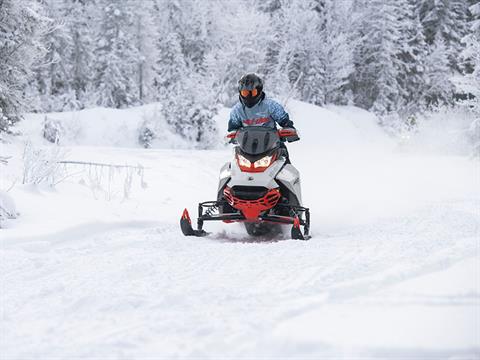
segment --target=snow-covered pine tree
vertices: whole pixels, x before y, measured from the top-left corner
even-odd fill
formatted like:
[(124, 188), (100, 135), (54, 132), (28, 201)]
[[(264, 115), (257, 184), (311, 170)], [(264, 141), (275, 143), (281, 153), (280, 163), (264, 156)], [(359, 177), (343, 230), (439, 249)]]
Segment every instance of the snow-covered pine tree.
[(281, 8), (284, 1), (280, 0), (265, 0), (261, 2), (256, 3), (259, 10), (266, 13), (271, 15)]
[(188, 70), (186, 62), (182, 52), (181, 41), (181, 37), (179, 33), (181, 21), (181, 6), (175, 1), (166, 3), (159, 1), (156, 5), (156, 22), (158, 29), (158, 33), (156, 39), (156, 51), (158, 55), (154, 67), (153, 87), (156, 94), (156, 99), (162, 103), (162, 112), (168, 124), (176, 132), (183, 136), (187, 137), (190, 131), (188, 127), (188, 120), (185, 115), (188, 98), (184, 95), (185, 87), (183, 82), (187, 75)]
[(203, 2), (193, 1), (182, 3), (183, 12), (186, 14), (194, 14), (194, 16), (185, 16), (183, 21), (182, 32), (183, 35), (181, 41), (182, 51), (189, 66), (197, 73), (204, 74), (206, 68), (205, 61), (206, 55), (211, 49), (217, 45), (212, 39), (213, 35), (212, 28), (211, 10), (219, 4), (211, 3), (207, 4)]
[(402, 70), (399, 74), (399, 82), (402, 89), (404, 89), (403, 96), (403, 104), (400, 111), (405, 119), (423, 110), (421, 100), (426, 87), (425, 80), (425, 65), (428, 49), (423, 32), (422, 25), (420, 21), (418, 1), (414, 0), (408, 0), (404, 2), (405, 7), (399, 12), (398, 16), (399, 20), (402, 25), (402, 41), (403, 45), (400, 49), (398, 56), (401, 61)]
[(349, 34), (350, 27), (345, 15), (341, 13), (338, 3), (331, 0), (324, 0), (323, 5), (324, 16), (323, 17), (324, 25), (319, 34), (320, 41), (321, 57), (324, 68), (322, 83), (323, 104), (331, 104), (344, 105), (350, 102), (350, 87), (349, 89), (350, 78), (354, 70), (353, 56), (354, 40)]
[(306, 33), (307, 39), (304, 50), (305, 52), (304, 58), (308, 59), (307, 66), (302, 71), (303, 75), (298, 82), (298, 86), (302, 86), (302, 99), (317, 105), (325, 105), (326, 91), (326, 80), (328, 76), (326, 66), (327, 58), (331, 49), (327, 49), (327, 17), (325, 0), (310, 0), (307, 7), (303, 9), (306, 13), (302, 15), (307, 19), (313, 19), (308, 23), (312, 30)]
[[(285, 13), (281, 10), (285, 3), (279, 0), (269, 0), (258, 3), (258, 9), (262, 12), (268, 14), (268, 28), (271, 30), (266, 34), (265, 41), (265, 54), (263, 64), (261, 64), (258, 72), (264, 74), (267, 79), (271, 93), (275, 94), (279, 90), (278, 94), (281, 94), (282, 90), (287, 82), (286, 77), (278, 76), (275, 72), (278, 66), (278, 60), (279, 52), (283, 43), (283, 34), (285, 30), (283, 25), (284, 21), (283, 21)], [(280, 81), (276, 84), (275, 78)]]
[(446, 46), (443, 37), (439, 36), (434, 42), (429, 54), (427, 55), (425, 63), (425, 77), (426, 87), (423, 96), (424, 102), (427, 108), (437, 107), (444, 105), (452, 104), (453, 100), (453, 85), (450, 80), (452, 70), (450, 69), (448, 59)]
[(462, 55), (472, 67), (472, 71), (465, 75), (468, 81), (468, 88), (464, 90), (468, 95), (468, 99), (464, 102), (468, 111), (472, 113), (473, 119), (467, 133), (473, 144), (472, 153), (475, 157), (480, 157), (480, 2), (469, 6), (471, 17), (469, 24), (470, 32), (463, 40), (465, 47), (464, 51)]
[(25, 99), (25, 90), (32, 78), (32, 66), (43, 56), (45, 49), (41, 41), (42, 36), (47, 32), (51, 21), (44, 15), (42, 5), (35, 1), (23, 0), (25, 1), (3, 0), (0, 3), (0, 103), (0, 132), (8, 132), (11, 125), (20, 119), (21, 113), (28, 108)]
[(95, 28), (94, 23), (96, 19), (95, 3), (81, 0), (77, 0), (69, 3), (68, 23), (65, 24), (69, 29), (70, 36), (72, 40), (72, 47), (71, 58), (66, 61), (71, 62), (71, 84), (70, 88), (74, 91), (76, 100), (80, 108), (84, 108), (88, 104), (89, 96), (88, 91), (93, 89), (93, 79), (95, 75), (94, 71), (95, 67), (94, 62), (95, 58), (94, 53), (94, 49), (96, 45), (95, 38)]
[(420, 16), (424, 29), (425, 37), (428, 44), (433, 46), (440, 36), (443, 40), (449, 63), (450, 68), (460, 71), (459, 57), (463, 46), (461, 40), (467, 33), (467, 12), (468, 5), (466, 0), (422, 0), (420, 4)]
[(322, 80), (325, 71), (322, 60), (318, 32), (321, 28), (321, 23), (323, 20), (323, 14), (318, 14), (313, 11), (311, 2), (290, 2), (283, 5), (280, 10), (282, 13), (278, 20), (282, 22), (282, 32), (280, 38), (280, 48), (276, 66), (271, 77), (276, 91), (281, 94), (290, 94), (294, 96), (298, 94), (301, 100), (321, 103), (324, 96), (322, 92), (323, 89), (318, 85)]
[(403, 67), (398, 55), (402, 47), (402, 35), (398, 17), (399, 9), (403, 4), (394, 0), (373, 0), (363, 7), (362, 18), (357, 25), (357, 29), (359, 36), (359, 41), (354, 53), (355, 69), (353, 84), (355, 104), (363, 108), (371, 109), (382, 116), (396, 111), (402, 102), (403, 90), (399, 81), (399, 74)]
[(135, 39), (135, 19), (133, 15), (136, 2), (108, 0), (98, 0), (99, 16), (99, 26), (96, 33), (95, 66), (95, 73), (92, 96), (92, 101), (101, 106), (119, 108), (140, 103), (137, 77), (138, 65), (141, 60)]
[(263, 68), (268, 78), (270, 87), (276, 93), (286, 96), (296, 96), (303, 100), (320, 105), (328, 103), (348, 103), (347, 93), (349, 78), (353, 70), (352, 44), (351, 37), (347, 36), (349, 27), (340, 12), (344, 10), (338, 3), (330, 0), (310, 0), (303, 2), (279, 2), (270, 13), (270, 28), (274, 30), (267, 37), (267, 49)]
[(154, 0), (137, 2), (133, 10), (135, 44), (138, 52), (137, 67), (137, 82), (138, 98), (141, 103), (155, 101), (155, 93), (152, 87), (152, 79), (154, 76), (154, 65), (157, 58), (157, 54), (155, 46), (155, 41), (156, 31), (154, 22), (155, 6)]
[(182, 133), (184, 128), (184, 122), (188, 119), (182, 118), (177, 118), (176, 114), (181, 113), (183, 104), (180, 103), (185, 97), (184, 91), (186, 90), (183, 82), (187, 75), (188, 69), (181, 50), (180, 40), (178, 34), (173, 31), (159, 38), (157, 42), (159, 56), (156, 62), (154, 80), (153, 84), (156, 92), (157, 98), (162, 104), (162, 111), (167, 121), (177, 132)]
[[(208, 147), (215, 136), (216, 129), (213, 117), (216, 112), (213, 89), (205, 85), (210, 83), (202, 70), (202, 52), (198, 49), (192, 49), (185, 44), (195, 41), (197, 35), (200, 41), (205, 35), (199, 28), (192, 33), (185, 32), (197, 26), (202, 26), (202, 21), (195, 24), (190, 23), (186, 20), (185, 15), (192, 18), (202, 15), (197, 12), (193, 13), (197, 8), (193, 6), (187, 11), (181, 7), (178, 1), (164, 2), (159, 1), (156, 6), (157, 14), (158, 33), (156, 46), (158, 57), (154, 67), (154, 73), (153, 85), (157, 93), (157, 99), (162, 103), (162, 113), (167, 123), (173, 130), (199, 147)], [(183, 26), (189, 23), (191, 26)]]
[(38, 66), (34, 68), (36, 81), (29, 86), (29, 94), (34, 105), (34, 110), (43, 111), (60, 111), (81, 109), (88, 105), (96, 105), (95, 99), (92, 100), (94, 91), (93, 80), (95, 76), (95, 60), (94, 51), (96, 47), (96, 35), (99, 31), (98, 25), (100, 21), (96, 2), (79, 0), (45, 0), (47, 14), (52, 20), (52, 29), (42, 40), (48, 50)]
[[(206, 57), (206, 71), (208, 75), (211, 87), (217, 101), (227, 106), (232, 106), (238, 99), (237, 82), (244, 74), (253, 72), (261, 74), (267, 49), (267, 35), (271, 35), (268, 28), (269, 15), (256, 10), (255, 2), (249, 0), (240, 2), (214, 2), (209, 15), (216, 19), (212, 25), (212, 36), (210, 40), (214, 45)], [(270, 78), (266, 78), (269, 89), (271, 83)]]
[(42, 61), (35, 69), (35, 76), (36, 82), (32, 83), (30, 87), (35, 87), (29, 91), (33, 95), (37, 95), (38, 102), (35, 107), (36, 110), (49, 112), (76, 109), (80, 107), (75, 98), (75, 92), (71, 89), (72, 81), (72, 61), (73, 40), (69, 31), (70, 29), (67, 23), (70, 19), (69, 15), (72, 4), (68, 3), (64, 0), (50, 0), (45, 2), (47, 16), (52, 19), (52, 30), (46, 34), (42, 40), (46, 47), (47, 51)]

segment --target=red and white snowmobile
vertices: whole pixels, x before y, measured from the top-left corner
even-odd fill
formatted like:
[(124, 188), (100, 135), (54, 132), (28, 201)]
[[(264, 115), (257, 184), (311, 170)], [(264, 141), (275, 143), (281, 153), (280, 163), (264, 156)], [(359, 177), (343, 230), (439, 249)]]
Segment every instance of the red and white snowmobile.
[(300, 139), (295, 129), (285, 129), (279, 130), (263, 127), (257, 127), (251, 126), (242, 128), (238, 131), (227, 135), (230, 143), (236, 144), (234, 160), (226, 164), (221, 168), (217, 200), (204, 202), (198, 204), (198, 212), (197, 229), (194, 229), (187, 209), (183, 212), (180, 223), (183, 234), (187, 236), (204, 236), (209, 234), (202, 229), (205, 221), (222, 221), (226, 223), (243, 222), (249, 235), (256, 236), (266, 235), (279, 228), (281, 224), (286, 225), (291, 224), (291, 238), (305, 240), (309, 239), (310, 216), (309, 209), (302, 206), (300, 180), (300, 175), (297, 169), (287, 161), (286, 147), (282, 146), (283, 141), (292, 142)]

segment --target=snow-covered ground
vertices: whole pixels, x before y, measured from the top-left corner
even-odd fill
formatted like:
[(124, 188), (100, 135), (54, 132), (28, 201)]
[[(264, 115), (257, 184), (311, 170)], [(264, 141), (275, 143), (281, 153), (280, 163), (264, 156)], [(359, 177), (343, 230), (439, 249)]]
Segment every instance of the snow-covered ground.
[[(417, 358), (479, 359), (480, 348), (480, 163), (458, 156), (406, 151), (383, 133), (370, 113), (354, 108), (321, 108), (293, 101), (288, 106), (303, 140), (289, 145), (292, 161), (302, 173), (303, 199), (312, 212), (312, 239), (306, 242), (289, 240), (287, 235), (273, 241), (248, 238), (241, 225), (207, 223), (205, 228), (213, 233), (205, 238), (184, 238), (177, 223), (184, 207), (194, 210), (199, 201), (214, 199), (219, 167), (231, 157), (231, 150), (145, 149), (134, 147), (135, 137), (117, 146), (106, 137), (113, 129), (100, 126), (95, 133), (91, 127), (108, 112), (89, 110), (90, 134), (80, 131), (63, 146), (68, 160), (144, 166), (144, 177), (121, 168), (113, 171), (99, 167), (67, 167), (70, 176), (55, 187), (15, 185), (10, 193), (21, 216), (6, 223), (0, 233), (0, 359), (138, 358)], [(13, 181), (14, 169), (20, 170), (21, 145), (3, 145), (2, 153), (13, 156), (2, 180), (2, 191)], [(40, 126), (31, 123), (22, 129), (38, 147)], [(142, 110), (127, 110), (137, 121)], [(227, 109), (219, 116), (225, 131)], [(32, 121), (41, 121), (41, 116), (31, 116)]]

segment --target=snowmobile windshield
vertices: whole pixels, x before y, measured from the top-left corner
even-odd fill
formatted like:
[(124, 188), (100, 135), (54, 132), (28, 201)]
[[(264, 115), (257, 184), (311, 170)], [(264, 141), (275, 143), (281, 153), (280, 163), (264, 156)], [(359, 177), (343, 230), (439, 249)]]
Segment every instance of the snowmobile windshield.
[(255, 126), (245, 127), (239, 130), (236, 137), (237, 142), (240, 148), (244, 153), (252, 155), (257, 155), (262, 154), (271, 150), (278, 146), (280, 139), (276, 129), (269, 128), (265, 127)]

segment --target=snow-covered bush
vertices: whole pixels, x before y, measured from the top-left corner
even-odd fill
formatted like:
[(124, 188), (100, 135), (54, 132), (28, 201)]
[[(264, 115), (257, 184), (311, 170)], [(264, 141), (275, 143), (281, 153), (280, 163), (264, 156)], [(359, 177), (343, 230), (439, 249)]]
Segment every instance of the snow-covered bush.
[(21, 118), (13, 116), (12, 115), (8, 116), (5, 114), (1, 106), (1, 103), (2, 99), (0, 99), (0, 133), (4, 132), (9, 133), (10, 131), (10, 127)]
[(142, 124), (139, 130), (138, 141), (140, 145), (141, 145), (145, 148), (150, 148), (152, 144), (152, 142), (155, 138), (156, 137), (154, 132), (148, 124), (144, 123), (145, 124)]
[(0, 229), (1, 227), (2, 222), (3, 222), (8, 219), (14, 219), (16, 218), (18, 214), (17, 213), (15, 204), (12, 198), (7, 192), (0, 190)]
[(65, 151), (61, 148), (57, 146), (42, 148), (37, 148), (33, 146), (31, 142), (27, 142), (24, 149), (23, 156), (23, 173), (22, 184), (33, 184), (35, 185), (45, 183), (53, 187), (65, 177), (64, 170), (60, 163), (63, 159), (65, 155)]
[(60, 121), (50, 118), (46, 116), (44, 121), (43, 132), (43, 137), (48, 141), (55, 144), (58, 144), (60, 140), (62, 132), (63, 132), (63, 128)]

